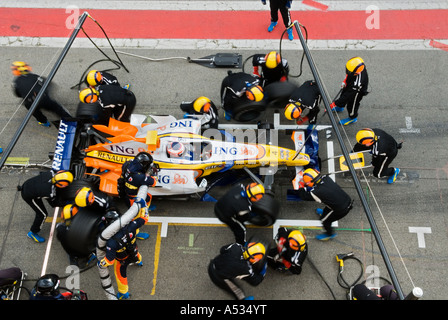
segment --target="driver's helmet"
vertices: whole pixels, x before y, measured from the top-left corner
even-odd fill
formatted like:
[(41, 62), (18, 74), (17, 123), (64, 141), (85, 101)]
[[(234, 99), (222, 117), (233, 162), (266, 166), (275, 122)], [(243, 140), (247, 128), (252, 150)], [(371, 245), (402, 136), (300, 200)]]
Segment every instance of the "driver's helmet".
[(174, 142), (169, 142), (166, 148), (169, 157), (176, 158), (182, 157), (186, 149), (184, 144), (176, 141), (172, 141)]

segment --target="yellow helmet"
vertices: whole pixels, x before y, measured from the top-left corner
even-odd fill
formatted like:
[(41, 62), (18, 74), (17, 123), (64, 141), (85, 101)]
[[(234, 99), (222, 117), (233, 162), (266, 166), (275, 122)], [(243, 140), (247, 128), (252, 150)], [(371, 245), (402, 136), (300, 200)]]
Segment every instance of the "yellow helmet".
[(102, 83), (102, 77), (103, 79), (101, 72), (96, 70), (90, 70), (86, 77), (86, 80), (89, 85), (94, 87)]
[(280, 63), (281, 62), (281, 58), (280, 54), (275, 51), (270, 51), (265, 57), (265, 63), (267, 68), (272, 69), (276, 68)]
[(32, 69), (28, 64), (22, 61), (14, 61), (11, 66), (11, 68), (13, 75), (18, 76), (26, 74), (28, 74)]
[(292, 250), (299, 251), (297, 250), (303, 251), (305, 248), (306, 237), (298, 230), (293, 230), (293, 231), (289, 233), (288, 238), (289, 246)]
[(357, 142), (366, 146), (371, 146), (377, 139), (377, 137), (372, 129), (368, 128), (364, 128), (366, 129), (362, 129), (357, 132), (356, 137)]
[(314, 184), (314, 183), (318, 181), (320, 177), (320, 172), (317, 170), (313, 168), (307, 168), (303, 173), (303, 178), (302, 178), (306, 186), (312, 187)]
[(83, 89), (79, 94), (79, 98), (81, 102), (86, 103), (95, 103), (98, 99), (99, 93), (96, 89), (90, 88), (85, 88), (87, 89)]
[(246, 186), (246, 193), (248, 197), (251, 202), (255, 202), (261, 199), (262, 198), (264, 193), (265, 193), (265, 189), (263, 185), (254, 182)]
[(262, 243), (258, 242), (252, 242), (247, 245), (247, 246), (244, 251), (243, 254), (244, 259), (249, 261), (249, 262), (253, 264), (263, 259), (266, 252), (265, 246)]
[(256, 86), (252, 86), (246, 90), (246, 96), (249, 100), (258, 102), (262, 100), (264, 96), (263, 90), (261, 86), (257, 85)]
[(83, 187), (76, 192), (75, 198), (75, 202), (77, 206), (81, 207), (85, 207), (93, 204), (95, 199), (94, 193), (93, 192), (91, 188), (87, 187)]
[(349, 59), (347, 63), (346, 64), (346, 73), (352, 73), (356, 75), (360, 73), (364, 70), (365, 66), (363, 59), (359, 57), (354, 57), (350, 59)]
[(201, 96), (194, 101), (193, 106), (194, 110), (199, 113), (204, 113), (208, 112), (211, 106), (211, 100), (208, 98), (204, 96)]
[(71, 219), (78, 213), (79, 209), (76, 205), (72, 204), (69, 204), (63, 207), (62, 216), (64, 220), (69, 220)]
[(298, 119), (300, 116), (302, 112), (302, 106), (300, 102), (297, 102), (293, 103), (289, 103), (285, 108), (285, 112), (284, 110), (285, 117), (289, 120)]
[(64, 188), (71, 184), (73, 181), (73, 175), (71, 172), (64, 170), (62, 170), (55, 173), (51, 181), (56, 187), (60, 188)]

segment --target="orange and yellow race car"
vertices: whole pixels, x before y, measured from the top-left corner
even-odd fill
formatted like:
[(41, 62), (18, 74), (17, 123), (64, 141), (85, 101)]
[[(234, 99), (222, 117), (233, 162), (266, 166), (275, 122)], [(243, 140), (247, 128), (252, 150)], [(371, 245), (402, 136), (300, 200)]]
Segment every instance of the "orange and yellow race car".
[(275, 173), (277, 167), (292, 167), (300, 169), (310, 164), (310, 156), (306, 154), (307, 148), (303, 148), (305, 141), (305, 132), (301, 130), (292, 131), (295, 150), (277, 146), (274, 141), (265, 141), (263, 133), (266, 129), (227, 130), (219, 129), (203, 129), (201, 116), (180, 119), (170, 116), (146, 116), (133, 114), (130, 123), (110, 119), (107, 126), (98, 124), (85, 124), (76, 131), (77, 122), (67, 123), (61, 122), (53, 163), (54, 170), (69, 169), (75, 172), (80, 179), (90, 176), (99, 177), (99, 190), (114, 196), (117, 196), (117, 180), (121, 173), (121, 167), (124, 162), (132, 159), (139, 152), (146, 151), (152, 154), (155, 163), (158, 167), (158, 181), (156, 186), (151, 192), (153, 196), (161, 196), (199, 194), (207, 190), (211, 176), (215, 177), (226, 171), (247, 168), (258, 168), (261, 175)]

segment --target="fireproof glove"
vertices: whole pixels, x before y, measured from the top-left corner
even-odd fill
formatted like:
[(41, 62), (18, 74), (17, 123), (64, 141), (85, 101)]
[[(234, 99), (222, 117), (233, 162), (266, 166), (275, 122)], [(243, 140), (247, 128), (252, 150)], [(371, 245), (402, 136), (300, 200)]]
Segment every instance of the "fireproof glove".
[(146, 205), (146, 201), (142, 198), (136, 198), (134, 202), (138, 204), (140, 208), (141, 210), (141, 208), (145, 208), (147, 204)]
[(107, 268), (108, 266), (112, 265), (112, 264), (108, 262), (104, 257), (102, 260), (97, 262), (99, 268), (104, 269), (102, 268)]
[(261, 0), (262, 4), (265, 5), (266, 5), (266, 0)]

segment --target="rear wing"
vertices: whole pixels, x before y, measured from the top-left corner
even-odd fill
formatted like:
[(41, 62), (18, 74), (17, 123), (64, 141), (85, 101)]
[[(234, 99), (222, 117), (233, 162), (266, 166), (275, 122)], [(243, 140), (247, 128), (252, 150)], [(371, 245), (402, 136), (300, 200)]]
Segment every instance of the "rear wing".
[(51, 167), (53, 171), (70, 170), (71, 161), (73, 148), (77, 126), (77, 122), (72, 122), (60, 120), (59, 130), (58, 132), (57, 139), (53, 155), (53, 159)]

